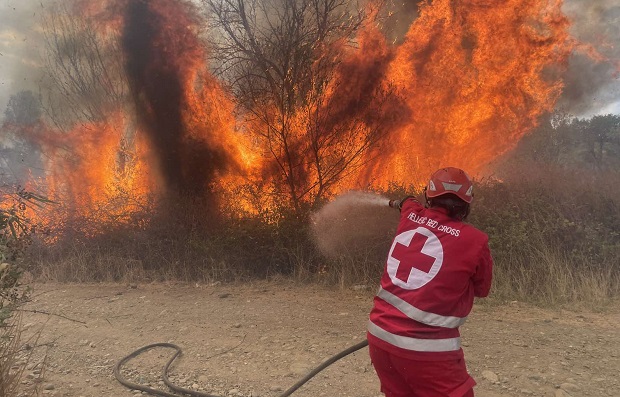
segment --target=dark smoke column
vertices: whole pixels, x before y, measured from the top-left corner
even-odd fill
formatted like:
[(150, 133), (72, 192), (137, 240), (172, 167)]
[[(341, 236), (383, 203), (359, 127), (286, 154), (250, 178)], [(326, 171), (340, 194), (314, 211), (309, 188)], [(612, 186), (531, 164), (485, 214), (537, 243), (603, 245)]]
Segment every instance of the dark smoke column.
[(198, 14), (190, 3), (177, 0), (129, 0), (126, 5), (122, 38), (122, 46), (125, 54), (127, 75), (134, 98), (138, 121), (147, 134), (168, 193), (201, 198), (209, 198), (209, 182), (213, 180), (217, 171), (225, 168), (227, 163), (225, 152), (211, 147), (206, 139), (198, 139), (189, 131), (192, 127), (185, 124), (183, 112), (191, 111), (187, 99), (187, 90), (196, 88), (187, 82), (195, 69), (205, 66), (205, 52), (204, 45), (197, 36), (197, 21), (194, 16)]

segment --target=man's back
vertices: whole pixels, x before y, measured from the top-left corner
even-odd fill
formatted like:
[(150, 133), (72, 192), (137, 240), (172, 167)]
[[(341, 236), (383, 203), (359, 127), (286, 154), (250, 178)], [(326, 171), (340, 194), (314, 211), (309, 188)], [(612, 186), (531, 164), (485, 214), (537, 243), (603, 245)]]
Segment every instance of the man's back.
[[(492, 262), (488, 246), (488, 236), (472, 226), (449, 217), (443, 208), (426, 208), (412, 198), (403, 203), (400, 222), (387, 259), (386, 268), (370, 315), (371, 327), (377, 327), (375, 336), (389, 343), (389, 334), (411, 338), (434, 339), (454, 339), (453, 344), (441, 355), (447, 357), (461, 357), (458, 327), (464, 322), (472, 307), (474, 296), (487, 296), (490, 287)], [(430, 351), (435, 351), (429, 341)], [(443, 348), (437, 343), (437, 349)]]

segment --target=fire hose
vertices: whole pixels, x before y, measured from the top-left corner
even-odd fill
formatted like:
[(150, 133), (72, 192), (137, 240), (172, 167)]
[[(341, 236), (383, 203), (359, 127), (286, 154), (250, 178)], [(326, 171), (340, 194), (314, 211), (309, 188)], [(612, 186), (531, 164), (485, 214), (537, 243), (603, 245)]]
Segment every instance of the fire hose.
[[(175, 392), (197, 397), (222, 397), (220, 396), (188, 389), (175, 385), (168, 378), (169, 367), (182, 353), (181, 348), (174, 344), (162, 342), (144, 346), (138, 349), (121, 359), (114, 367), (114, 376), (120, 383), (128, 388), (145, 392), (154, 395), (169, 397), (179, 397), (179, 395), (145, 386), (126, 380), (121, 374), (121, 368), (125, 363), (146, 351), (158, 347), (165, 347), (174, 349), (176, 352), (165, 365), (162, 372), (163, 381), (166, 386)], [(302, 378), (278, 397), (288, 397), (317, 374), (335, 362), (348, 355), (367, 346), (369, 341), (365, 340), (352, 346), (329, 358)]]

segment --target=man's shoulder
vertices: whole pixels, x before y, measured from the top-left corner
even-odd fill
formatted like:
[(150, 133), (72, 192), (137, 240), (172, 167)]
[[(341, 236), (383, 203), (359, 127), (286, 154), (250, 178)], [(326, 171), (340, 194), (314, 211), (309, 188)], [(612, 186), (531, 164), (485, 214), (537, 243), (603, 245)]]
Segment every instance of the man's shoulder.
[(425, 208), (415, 196), (407, 196), (402, 200), (401, 204), (401, 208), (404, 209), (407, 207)]

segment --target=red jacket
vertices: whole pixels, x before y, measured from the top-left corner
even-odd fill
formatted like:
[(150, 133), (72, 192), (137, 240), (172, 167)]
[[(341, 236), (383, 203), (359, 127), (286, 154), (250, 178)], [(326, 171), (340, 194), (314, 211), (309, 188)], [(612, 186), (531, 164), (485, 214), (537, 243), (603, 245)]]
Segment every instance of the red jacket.
[(400, 221), (395, 238), (390, 249), (380, 288), (374, 300), (374, 306), (370, 314), (368, 333), (369, 342), (400, 356), (423, 360), (442, 360), (463, 357), (458, 327), (463, 324), (473, 305), (474, 296), (483, 297), (488, 295), (491, 284), (493, 263), (488, 244), (488, 236), (472, 226), (449, 217), (443, 208), (424, 208), (417, 200), (410, 198), (403, 203)]

